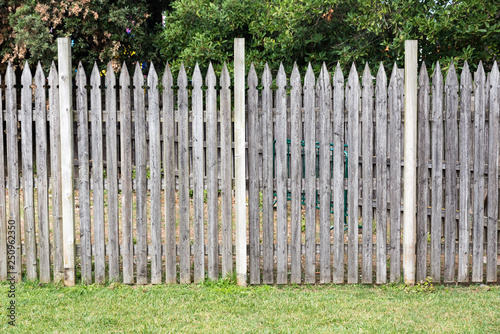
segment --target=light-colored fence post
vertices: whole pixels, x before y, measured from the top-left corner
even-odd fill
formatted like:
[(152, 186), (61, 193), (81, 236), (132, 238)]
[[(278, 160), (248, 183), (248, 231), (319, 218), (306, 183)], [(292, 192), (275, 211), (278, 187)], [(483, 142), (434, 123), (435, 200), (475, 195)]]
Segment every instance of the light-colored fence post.
[(247, 258), (246, 235), (246, 189), (245, 174), (245, 38), (235, 38), (234, 43), (234, 108), (235, 172), (235, 203), (236, 237), (236, 268), (237, 284), (240, 286), (246, 286), (247, 276)]
[(405, 98), (404, 121), (405, 132), (404, 137), (404, 203), (403, 234), (404, 282), (408, 285), (413, 285), (415, 281), (416, 255), (415, 251), (416, 241), (416, 169), (417, 135), (417, 62), (418, 42), (415, 40), (407, 40), (405, 43)]
[(73, 180), (73, 128), (72, 95), (72, 77), (71, 54), (71, 39), (67, 37), (58, 39), (59, 94), (60, 116), (61, 138), (61, 170), (62, 192), (62, 210), (63, 232), (64, 275), (64, 285), (71, 286), (75, 285), (75, 226)]

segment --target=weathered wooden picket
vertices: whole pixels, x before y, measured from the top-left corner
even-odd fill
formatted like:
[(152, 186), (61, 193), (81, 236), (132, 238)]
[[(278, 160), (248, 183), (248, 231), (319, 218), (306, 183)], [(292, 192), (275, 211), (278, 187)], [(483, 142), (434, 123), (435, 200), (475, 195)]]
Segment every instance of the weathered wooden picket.
[[(233, 155), (230, 78), (225, 64), (218, 80), (211, 65), (204, 80), (197, 65), (193, 72), (190, 86), (184, 66), (175, 80), (167, 65), (160, 80), (152, 64), (146, 77), (137, 63), (132, 77), (124, 63), (118, 81), (110, 64), (104, 79), (95, 64), (89, 79), (80, 63), (75, 77), (75, 149), (78, 257), (77, 276), (84, 284), (120, 281), (129, 284), (189, 283), (226, 276), (233, 272), (233, 244), (232, 191)], [(332, 74), (324, 64), (317, 79), (310, 66), (303, 78), (295, 66), (289, 79), (281, 66), (275, 79), (277, 90), (272, 90), (273, 78), (267, 65), (259, 78), (252, 64), (247, 81), (248, 264), (250, 284), (323, 283), (383, 283), (401, 281), (401, 241), (402, 199), (404, 77), (395, 65), (388, 81), (383, 64), (374, 79), (367, 63), (361, 77), (353, 64), (346, 79), (338, 64)], [(499, 106), (500, 78), (496, 62), (487, 77), (481, 63), (473, 78), (466, 63), (458, 80), (453, 64), (444, 78), (438, 63), (430, 80), (424, 63), (420, 70), (418, 102), (417, 282), (432, 276), (433, 282), (498, 282)], [(6, 280), (8, 270), (44, 282), (63, 279), (61, 206), (60, 141), (57, 70), (53, 63), (47, 79), (38, 64), (34, 78), (27, 63), (21, 75), (22, 88), (17, 88), (14, 70), (10, 64), (3, 77), (0, 149), (0, 280)], [(7, 267), (7, 220), (15, 221), (16, 268)], [(347, 203), (347, 220), (343, 212)]]

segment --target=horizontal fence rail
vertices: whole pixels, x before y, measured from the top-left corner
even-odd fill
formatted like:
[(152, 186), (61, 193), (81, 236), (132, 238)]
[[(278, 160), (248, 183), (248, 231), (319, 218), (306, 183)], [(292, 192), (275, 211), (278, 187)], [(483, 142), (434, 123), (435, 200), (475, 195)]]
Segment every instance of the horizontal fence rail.
[[(118, 281), (130, 284), (190, 283), (232, 275), (234, 266), (234, 136), (231, 79), (226, 65), (218, 76), (210, 65), (204, 78), (198, 66), (189, 75), (183, 66), (175, 77), (167, 64), (160, 75), (152, 64), (146, 76), (138, 63), (130, 74), (125, 63), (116, 75), (110, 63), (103, 77), (96, 64), (89, 75), (79, 63), (74, 80), (74, 186), (76, 225), (77, 281), (86, 284)], [(246, 81), (246, 158), (248, 283), (253, 284), (319, 283), (375, 283), (400, 282), (402, 273), (402, 241), (404, 144), (404, 73), (394, 65), (388, 76), (382, 63), (374, 76), (367, 63), (360, 74), (354, 64), (347, 73), (338, 65), (332, 70), (324, 66), (316, 77), (310, 65), (303, 76), (296, 66), (288, 76), (281, 66), (274, 78), (268, 66), (259, 74), (252, 65)], [(499, 236), (499, 102), (500, 78), (496, 62), (487, 75), (481, 63), (473, 74), (466, 63), (459, 74), (452, 65), (444, 74), (437, 63), (431, 78), (423, 63), (418, 77), (416, 282), (431, 277), (433, 282), (498, 282)], [(0, 153), (0, 281), (6, 280), (9, 271), (45, 282), (64, 279), (62, 222), (61, 147), (59, 99), (57, 67), (53, 63), (47, 77), (39, 64), (33, 74), (26, 63), (19, 81), (11, 64), (1, 76)], [(15, 237), (11, 248), (8, 227), (14, 221)], [(16, 253), (15, 268), (8, 267), (9, 255)]]

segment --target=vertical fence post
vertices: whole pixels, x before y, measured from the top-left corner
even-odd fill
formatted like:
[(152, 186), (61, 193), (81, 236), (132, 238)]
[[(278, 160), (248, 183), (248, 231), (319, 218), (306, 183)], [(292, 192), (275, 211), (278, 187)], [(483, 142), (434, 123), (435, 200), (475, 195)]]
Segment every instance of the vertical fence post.
[(404, 121), (405, 132), (404, 137), (404, 203), (403, 234), (404, 282), (408, 285), (413, 285), (415, 281), (416, 255), (415, 251), (416, 241), (416, 169), (417, 135), (417, 62), (418, 42), (415, 40), (407, 40), (405, 43), (405, 98)]
[(70, 286), (75, 285), (75, 228), (74, 205), (73, 178), (73, 133), (72, 88), (71, 43), (70, 38), (58, 38), (59, 94), (60, 116), (61, 138), (61, 170), (62, 192), (62, 210), (63, 232), (64, 280), (65, 285)]
[(245, 38), (235, 38), (234, 43), (234, 108), (235, 164), (235, 201), (236, 247), (236, 268), (237, 284), (240, 286), (246, 286), (247, 272), (246, 225), (246, 209), (245, 154)]

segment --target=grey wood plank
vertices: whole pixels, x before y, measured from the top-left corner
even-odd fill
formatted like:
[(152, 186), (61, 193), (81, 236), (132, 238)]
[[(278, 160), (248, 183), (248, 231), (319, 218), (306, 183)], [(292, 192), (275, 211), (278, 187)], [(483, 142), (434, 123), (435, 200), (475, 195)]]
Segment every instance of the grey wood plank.
[(122, 220), (122, 248), (123, 270), (123, 283), (130, 284), (134, 283), (134, 265), (133, 236), (133, 197), (132, 174), (133, 163), (132, 158), (132, 123), (131, 96), (130, 77), (128, 69), (124, 61), (119, 79), (120, 87), (120, 138), (121, 160)]
[[(3, 134), (0, 138), (0, 146), (2, 149), (0, 156), (0, 240), (3, 240), (0, 243), (0, 281), (5, 281), (7, 278), (7, 223), (6, 217), (7, 219), (6, 194), (6, 187), (5, 178), (6, 174), (5, 167), (5, 146), (4, 137)], [(5, 133), (4, 126), (4, 116), (3, 110), (0, 114), (0, 133)], [(0, 88), (0, 101), (3, 101), (2, 90)], [(2, 77), (0, 74), (0, 86), (2, 82)], [(50, 276), (50, 270), (49, 273)]]
[(376, 284), (387, 284), (387, 144), (388, 146), (387, 137), (387, 114), (388, 110), (387, 91), (387, 75), (381, 62), (377, 75), (375, 92), (376, 100), (375, 104), (376, 114), (375, 142), (376, 144), (375, 150), (376, 154), (376, 201), (377, 205), (376, 212), (376, 219), (377, 225), (376, 229), (377, 255), (377, 261)]
[(248, 216), (249, 221), (248, 225), (249, 245), (249, 269), (250, 275), (249, 280), (250, 284), (260, 284), (260, 237), (259, 218), (260, 214), (259, 201), (258, 159), (258, 143), (260, 140), (257, 134), (258, 106), (258, 90), (257, 92), (258, 78), (252, 62), (247, 79), (248, 90), (247, 95), (248, 107), (247, 105), (248, 129), (248, 133), (247, 137), (248, 145), (248, 163), (249, 167), (248, 174)]
[[(455, 215), (457, 208), (457, 176), (455, 168), (446, 168), (445, 173), (445, 231), (444, 278), (444, 283), (452, 283), (455, 278), (455, 257), (456, 223)], [(458, 125), (457, 121), (458, 107), (458, 80), (453, 62), (452, 61), (447, 75), (445, 85), (446, 130), (445, 133), (445, 160), (447, 165), (456, 164), (458, 155)]]
[(148, 87), (149, 137), (149, 155), (151, 202), (151, 209), (150, 213), (151, 219), (151, 235), (152, 253), (150, 254), (151, 260), (151, 284), (161, 284), (162, 280), (162, 243), (161, 226), (162, 222), (161, 201), (161, 159), (160, 124), (159, 92), (158, 91), (158, 77), (153, 63), (151, 63), (147, 79)]
[(139, 63), (137, 61), (133, 77), (134, 95), (135, 127), (135, 157), (136, 179), (136, 222), (137, 248), (137, 284), (148, 284), (147, 270), (148, 272), (147, 245), (147, 177), (146, 173), (147, 167), (146, 120), (146, 116), (144, 90), (144, 77)]
[(120, 279), (119, 243), (119, 232), (118, 209), (118, 181), (117, 132), (117, 117), (116, 110), (117, 106), (116, 97), (116, 79), (111, 62), (109, 62), (107, 68), (105, 79), (106, 90), (105, 95), (105, 103), (107, 115), (106, 124), (106, 167), (107, 189), (107, 209), (109, 249), (109, 280), (116, 282)]
[(373, 256), (372, 252), (373, 236), (372, 228), (373, 220), (373, 209), (371, 204), (373, 200), (373, 147), (373, 116), (374, 104), (373, 95), (374, 93), (372, 75), (368, 63), (366, 63), (362, 79), (363, 90), (362, 94), (362, 178), (363, 186), (362, 201), (363, 201), (362, 214), (363, 229), (362, 230), (362, 283), (373, 283), (373, 275), (372, 271), (373, 265)]
[(268, 65), (266, 62), (262, 76), (261, 83), (263, 87), (262, 94), (262, 105), (263, 115), (262, 119), (263, 165), (263, 215), (263, 282), (265, 284), (274, 284), (274, 221), (273, 198), (273, 97), (271, 88), (272, 82), (272, 76)]
[(460, 214), (459, 218), (458, 235), (459, 244), (458, 253), (458, 269), (457, 282), (469, 282), (469, 249), (470, 229), (469, 222), (473, 220), (470, 211), (471, 196), (470, 192), (471, 188), (470, 172), (471, 166), (470, 161), (471, 149), (471, 112), (472, 78), (467, 61), (466, 61), (462, 70), (460, 88), (460, 111), (459, 134), (459, 145), (460, 175), (459, 187), (460, 191), (459, 200), (459, 210)]
[[(305, 157), (305, 217), (306, 221), (305, 232), (305, 282), (312, 284), (316, 282), (316, 256), (315, 252), (316, 236), (316, 142), (315, 131), (316, 123), (315, 100), (315, 77), (310, 62), (304, 79), (304, 86), (303, 90), (304, 98), (304, 110), (305, 116), (304, 123)], [(263, 156), (266, 160), (266, 151)]]
[(401, 243), (401, 168), (400, 163), (402, 155), (401, 148), (401, 137), (402, 133), (401, 124), (401, 113), (403, 104), (401, 87), (403, 80), (395, 63), (391, 76), (388, 92), (389, 122), (388, 126), (389, 130), (388, 142), (390, 154), (390, 179), (389, 183), (390, 209), (390, 242), (391, 246), (390, 261), (390, 282), (400, 282), (401, 278), (401, 251), (399, 246)]
[(83, 284), (92, 284), (92, 264), (91, 241), (91, 222), (90, 199), (89, 153), (90, 155), (89, 136), (89, 126), (87, 98), (88, 94), (86, 86), (87, 84), (87, 78), (81, 61), (78, 65), (76, 77), (76, 90), (77, 124), (79, 173), (78, 187), (79, 193), (80, 236), (80, 240), (81, 276)]
[(330, 144), (332, 141), (331, 130), (331, 90), (330, 75), (324, 62), (318, 79), (319, 91), (319, 111), (318, 120), (320, 124), (319, 143), (319, 180), (320, 182), (318, 191), (320, 196), (320, 243), (321, 247), (320, 258), (320, 283), (331, 283), (331, 266), (330, 237), (331, 215), (330, 209), (331, 187), (331, 157)]
[(332, 189), (333, 195), (333, 241), (334, 245), (333, 254), (333, 283), (344, 283), (344, 224), (345, 220), (344, 207), (344, 179), (345, 175), (344, 132), (344, 77), (339, 63), (337, 63), (333, 78), (333, 114), (332, 118), (333, 128), (333, 183)]
[(416, 268), (416, 282), (425, 282), (427, 275), (427, 250), (428, 220), (427, 210), (430, 205), (429, 200), (429, 174), (428, 165), (430, 157), (430, 124), (429, 120), (430, 100), (430, 94), (429, 78), (425, 64), (423, 61), (419, 76), (418, 115), (418, 127), (417, 140), (418, 144), (417, 153), (417, 194), (418, 192), (417, 213), (416, 258), (417, 259)]
[(277, 284), (287, 284), (287, 272), (288, 256), (286, 247), (288, 230), (287, 199), (287, 184), (286, 180), (287, 174), (287, 115), (286, 111), (287, 105), (287, 80), (283, 65), (281, 63), (276, 80), (277, 89), (275, 92), (275, 117), (276, 121), (275, 136), (275, 147), (276, 155), (275, 164), (276, 186), (276, 204), (277, 212), (276, 233), (277, 253), (276, 251), (277, 263), (277, 273), (276, 280)]
[(360, 103), (359, 84), (359, 79), (357, 71), (353, 62), (347, 82), (346, 93), (346, 107), (348, 115), (348, 131), (347, 140), (349, 160), (348, 161), (348, 284), (358, 283), (358, 232), (359, 204), (359, 143), (358, 139), (359, 131), (359, 107)]
[(222, 235), (222, 277), (233, 274), (232, 230), (232, 149), (232, 125), (231, 121), (232, 117), (231, 102), (231, 92), (229, 88), (231, 83), (226, 63), (224, 63), (220, 79), (221, 90), (220, 109), (221, 144), (221, 213)]
[(50, 242), (49, 227), (48, 166), (47, 120), (47, 113), (45, 87), (45, 77), (40, 62), (38, 62), (35, 78), (35, 99), (34, 112), (36, 153), (37, 195), (37, 207), (39, 244), (39, 260), (40, 272), (39, 281), (45, 283), (50, 282), (51, 277), (50, 262)]
[(33, 133), (32, 124), (33, 120), (32, 109), (32, 75), (27, 61), (26, 60), (21, 78), (22, 89), (21, 90), (21, 141), (22, 163), (23, 195), (23, 203), (24, 243), (26, 250), (26, 272), (28, 280), (34, 280), (38, 278), (37, 271), (36, 234), (35, 220), (34, 195), (33, 166)]
[(432, 77), (432, 118), (431, 135), (432, 145), (431, 149), (432, 159), (432, 181), (431, 204), (432, 209), (431, 218), (431, 239), (430, 276), (434, 282), (440, 282), (441, 276), (441, 250), (442, 220), (441, 213), (443, 206), (443, 191), (442, 187), (443, 159), (443, 80), (439, 64), (438, 62)]
[(175, 132), (174, 111), (173, 78), (170, 70), (170, 66), (166, 64), (164, 73), (162, 79), (163, 90), (162, 94), (163, 110), (163, 118), (164, 158), (163, 160), (165, 184), (165, 209), (166, 231), (166, 252), (165, 256), (166, 260), (166, 284), (172, 284), (177, 282), (176, 255), (176, 225), (175, 194), (175, 153), (174, 138)]
[(492, 68), (490, 74), (489, 113), (488, 164), (488, 183), (487, 192), (488, 190), (487, 205), (488, 209), (487, 216), (487, 248), (486, 252), (487, 260), (486, 282), (496, 282), (498, 277), (497, 268), (497, 243), (499, 227), (498, 220), (498, 199), (498, 182), (499, 172), (498, 168), (499, 158), (499, 138), (498, 134), (500, 129), (499, 122), (499, 98), (500, 76), (496, 60)]
[(207, 217), (208, 239), (208, 278), (216, 281), (219, 277), (219, 267), (218, 244), (219, 239), (218, 214), (218, 191), (219, 187), (218, 178), (218, 153), (217, 148), (218, 144), (217, 117), (217, 104), (216, 77), (211, 62), (210, 62), (205, 82), (207, 87), (206, 94), (206, 128), (207, 146), (206, 150), (207, 176)]
[(103, 172), (103, 142), (102, 123), (103, 125), (102, 112), (101, 91), (100, 87), (101, 81), (98, 67), (95, 62), (90, 79), (91, 91), (91, 131), (92, 135), (91, 139), (92, 177), (94, 234), (95, 254), (95, 284), (103, 284), (105, 281), (105, 234), (104, 211), (104, 195)]
[(474, 165), (473, 212), (474, 217), (473, 226), (473, 247), (472, 270), (472, 282), (475, 283), (483, 282), (483, 266), (484, 216), (484, 199), (482, 195), (484, 192), (484, 148), (486, 144), (485, 137), (485, 110), (486, 78), (482, 62), (480, 62), (477, 71), (474, 76)]
[(302, 220), (301, 209), (301, 203), (302, 163), (302, 156), (301, 152), (302, 132), (301, 112), (302, 108), (302, 93), (301, 78), (295, 62), (290, 80), (291, 90), (290, 120), (291, 126), (290, 165), (291, 191), (291, 245), (290, 249), (291, 263), (291, 283), (301, 283), (301, 228)]
[(62, 225), (62, 200), (61, 159), (61, 140), (59, 102), (58, 74), (54, 61), (52, 63), (48, 78), (49, 86), (49, 116), (50, 114), (49, 127), (50, 155), (52, 190), (52, 207), (54, 250), (53, 255), (54, 271), (54, 281), (57, 282), (64, 280), (63, 256)]
[(203, 82), (198, 64), (196, 64), (192, 80), (193, 89), (192, 92), (192, 110), (193, 114), (192, 129), (193, 161), (193, 197), (194, 217), (193, 221), (194, 227), (194, 246), (195, 250), (194, 257), (194, 282), (197, 283), (204, 280), (205, 273), (204, 256), (204, 187), (203, 180), (204, 176), (203, 139), (203, 93), (201, 88)]
[(15, 232), (15, 240), (14, 244), (15, 250), (15, 258), (14, 271), (8, 263), (8, 272), (16, 272), (8, 277), (15, 277), (15, 282), (20, 282), (22, 277), (21, 270), (21, 233), (20, 210), (19, 177), (19, 164), (18, 141), (18, 122), (16, 84), (16, 77), (11, 63), (9, 61), (5, 75), (5, 83), (6, 87), (5, 91), (6, 107), (6, 123), (7, 131), (6, 135), (7, 141), (7, 155), (9, 158), (7, 162), (8, 176), (8, 187), (9, 209), (8, 220), (14, 220)]
[(177, 85), (179, 86), (178, 95), (178, 110), (179, 114), (178, 127), (179, 142), (178, 146), (179, 162), (179, 216), (180, 236), (179, 234), (180, 250), (179, 258), (180, 266), (180, 283), (191, 283), (190, 266), (190, 252), (189, 248), (190, 242), (189, 231), (190, 227), (189, 216), (190, 207), (189, 198), (189, 174), (188, 121), (188, 104), (187, 77), (184, 66), (182, 63), (178, 76)]

